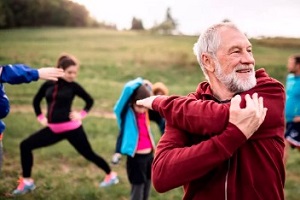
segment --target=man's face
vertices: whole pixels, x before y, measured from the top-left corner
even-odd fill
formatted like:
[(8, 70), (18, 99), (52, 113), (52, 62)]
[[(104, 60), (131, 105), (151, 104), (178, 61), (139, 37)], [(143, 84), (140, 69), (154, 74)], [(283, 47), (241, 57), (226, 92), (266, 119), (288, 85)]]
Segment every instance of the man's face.
[(234, 29), (225, 27), (227, 28), (221, 28), (220, 33), (220, 37), (221, 41), (219, 49), (217, 50), (215, 64), (215, 70), (214, 74), (219, 81), (227, 87), (230, 92), (237, 93), (245, 91), (253, 88), (256, 84), (255, 71), (254, 67), (255, 63), (252, 52), (252, 46), (251, 44), (244, 34)]

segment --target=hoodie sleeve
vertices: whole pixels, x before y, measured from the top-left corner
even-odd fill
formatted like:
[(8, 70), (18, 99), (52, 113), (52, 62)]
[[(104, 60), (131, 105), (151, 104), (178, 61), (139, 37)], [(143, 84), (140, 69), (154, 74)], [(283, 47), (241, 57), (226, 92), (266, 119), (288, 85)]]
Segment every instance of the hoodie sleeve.
[(139, 77), (126, 83), (124, 86), (120, 96), (116, 103), (114, 107), (114, 112), (116, 116), (118, 125), (121, 130), (121, 128), (122, 114), (125, 108), (126, 109), (128, 105), (128, 103), (132, 95), (136, 88), (143, 84), (143, 79), (140, 77)]
[(234, 125), (229, 123), (225, 130), (219, 135), (212, 137), (208, 140), (200, 142), (191, 146), (189, 136), (187, 133), (175, 128), (167, 123), (165, 132), (158, 144), (153, 163), (152, 172), (153, 185), (158, 192), (165, 192), (171, 189), (181, 186), (204, 176), (210, 171), (221, 164), (223, 162), (227, 160), (232, 156), (234, 152), (246, 142), (246, 138), (242, 132)]
[(1, 82), (6, 83), (15, 84), (28, 83), (33, 81), (37, 81), (39, 77), (38, 70), (30, 67), (23, 64), (15, 64), (13, 65), (6, 65), (1, 67)]
[(180, 129), (185, 130), (191, 133), (206, 135), (212, 136), (218, 134), (224, 130), (228, 123), (229, 115), (229, 104), (220, 104), (211, 100), (201, 100), (191, 96), (187, 97), (181, 96), (158, 96), (154, 101), (152, 105), (153, 109), (158, 112), (166, 119), (167, 123), (169, 123), (173, 126)]

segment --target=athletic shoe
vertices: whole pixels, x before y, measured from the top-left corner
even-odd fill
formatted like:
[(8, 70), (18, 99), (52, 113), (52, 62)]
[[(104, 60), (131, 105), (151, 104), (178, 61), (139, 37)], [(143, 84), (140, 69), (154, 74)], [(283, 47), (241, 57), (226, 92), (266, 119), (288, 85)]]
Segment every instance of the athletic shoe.
[(14, 190), (12, 194), (15, 195), (23, 195), (34, 190), (36, 187), (33, 181), (30, 183), (25, 183), (24, 179), (21, 176), (19, 180), (18, 179), (19, 184), (17, 188), (17, 189)]
[(116, 165), (120, 162), (122, 155), (119, 153), (115, 153), (112, 158), (111, 163), (112, 161), (112, 164)]
[(119, 181), (118, 177), (116, 172), (111, 172), (110, 174), (106, 175), (104, 180), (99, 184), (99, 187), (107, 187), (118, 183)]

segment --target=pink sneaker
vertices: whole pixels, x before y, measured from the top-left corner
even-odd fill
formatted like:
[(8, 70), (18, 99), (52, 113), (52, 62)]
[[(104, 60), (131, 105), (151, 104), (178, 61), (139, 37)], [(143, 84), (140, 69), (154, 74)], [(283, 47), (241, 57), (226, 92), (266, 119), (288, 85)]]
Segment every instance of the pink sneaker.
[(33, 183), (25, 183), (24, 179), (21, 176), (18, 181), (19, 183), (18, 187), (16, 187), (18, 188), (14, 190), (12, 194), (15, 195), (23, 195), (34, 190), (36, 187), (33, 181), (31, 182)]
[(106, 175), (104, 180), (99, 184), (99, 187), (107, 187), (118, 183), (119, 181), (117, 174), (117, 173), (112, 171), (110, 174)]

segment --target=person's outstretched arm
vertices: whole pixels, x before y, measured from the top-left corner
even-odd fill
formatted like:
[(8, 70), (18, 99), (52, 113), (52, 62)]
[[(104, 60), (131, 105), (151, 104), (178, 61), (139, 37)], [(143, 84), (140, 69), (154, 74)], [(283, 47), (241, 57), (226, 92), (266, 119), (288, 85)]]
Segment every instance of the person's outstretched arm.
[(64, 73), (62, 69), (58, 68), (48, 67), (37, 69), (35, 69), (23, 64), (15, 64), (13, 65), (5, 65), (0, 67), (0, 79), (2, 83), (16, 84), (27, 83), (34, 81), (37, 81), (38, 79), (49, 80), (57, 80), (57, 78), (64, 76)]
[[(159, 112), (166, 120), (170, 124), (175, 127), (189, 132), (193, 134), (213, 136), (222, 132), (227, 125), (228, 121), (229, 105), (230, 102), (224, 104), (220, 104), (210, 100), (205, 100), (197, 99), (194, 94), (187, 97), (179, 96), (152, 96), (142, 100), (137, 101), (137, 104), (141, 105)], [(264, 123), (262, 124), (262, 128), (276, 127), (282, 123), (282, 105), (285, 100), (285, 92), (282, 84), (268, 76), (260, 70), (259, 76), (257, 79), (257, 85), (253, 88), (245, 92), (241, 93), (242, 98), (241, 107), (245, 107), (245, 101), (243, 100), (246, 94), (252, 95), (255, 93), (264, 98), (264, 103), (265, 107), (270, 108)]]
[[(159, 114), (165, 118), (166, 122), (177, 128), (188, 131), (192, 133), (204, 135), (213, 136), (220, 133), (224, 130), (228, 123), (229, 113), (229, 103), (222, 104), (215, 102), (211, 100), (206, 100), (196, 99), (196, 97), (191, 95), (187, 97), (185, 96), (152, 96), (142, 100), (137, 101), (137, 103), (155, 111), (159, 112)], [(218, 125), (212, 123), (210, 122), (216, 122)]]

